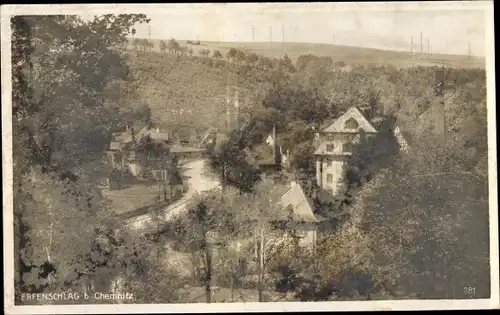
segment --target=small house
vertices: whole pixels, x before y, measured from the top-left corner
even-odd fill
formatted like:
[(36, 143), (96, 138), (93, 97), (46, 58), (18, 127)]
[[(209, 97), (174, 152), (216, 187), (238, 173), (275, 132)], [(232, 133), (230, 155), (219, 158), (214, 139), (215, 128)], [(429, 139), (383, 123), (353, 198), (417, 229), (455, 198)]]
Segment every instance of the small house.
[(108, 153), (110, 160), (111, 167), (122, 172), (129, 173), (136, 178), (140, 178), (166, 179), (167, 170), (171, 167), (172, 161), (170, 150), (170, 140), (168, 132), (163, 132), (158, 128), (151, 128), (145, 127), (136, 133), (133, 127), (124, 132), (113, 134)]

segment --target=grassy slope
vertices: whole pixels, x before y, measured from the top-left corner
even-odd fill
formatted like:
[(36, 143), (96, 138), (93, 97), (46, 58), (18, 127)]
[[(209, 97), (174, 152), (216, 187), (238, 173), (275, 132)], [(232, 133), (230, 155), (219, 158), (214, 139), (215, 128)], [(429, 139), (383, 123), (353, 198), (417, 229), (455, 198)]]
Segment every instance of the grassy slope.
[[(293, 62), (301, 55), (310, 54), (318, 56), (330, 56), (335, 60), (343, 61), (348, 64), (362, 64), (367, 65), (380, 64), (378, 65), (388, 64), (401, 68), (416, 66), (430, 66), (443, 64), (450, 67), (471, 68), (485, 68), (485, 59), (482, 57), (473, 57), (469, 60), (467, 56), (457, 55), (452, 55), (432, 54), (427, 58), (415, 56), (412, 59), (408, 52), (386, 50), (358, 47), (313, 43), (251, 43), (229, 42), (201, 42), (201, 45), (189, 45), (196, 54), (199, 49), (204, 49), (209, 48), (211, 51), (218, 50), (224, 55), (231, 47), (244, 49), (273, 58), (282, 58), (286, 52)], [(159, 51), (159, 40), (152, 39), (156, 51)], [(178, 40), (181, 45), (186, 45), (185, 41)]]
[[(129, 54), (128, 61), (135, 76), (138, 80), (137, 85), (140, 99), (150, 106), (154, 120), (160, 123), (162, 127), (177, 129), (184, 127), (191, 129), (195, 128), (205, 130), (210, 127), (224, 128), (227, 118), (226, 104), (227, 84), (236, 84), (237, 75), (233, 74), (229, 78), (227, 70), (208, 66), (190, 57), (176, 57), (165, 54), (152, 52), (148, 53)], [(251, 106), (250, 102), (259, 90), (260, 83), (248, 78), (239, 77), (240, 91), (240, 108)]]
[[(161, 123), (162, 127), (190, 130), (197, 129), (202, 132), (210, 127), (225, 128), (227, 121), (226, 102), (227, 84), (236, 84), (237, 79), (240, 87), (240, 108), (251, 105), (260, 99), (265, 82), (256, 82), (255, 77), (245, 77), (233, 75), (229, 78), (226, 69), (211, 67), (193, 59), (193, 57), (176, 57), (159, 52), (159, 40), (153, 40), (155, 46), (153, 52), (143, 53), (130, 53), (129, 61), (134, 73), (139, 80), (138, 84), (141, 100), (150, 106), (154, 120)], [(484, 58), (474, 58), (468, 61), (466, 56), (440, 55), (433, 55), (431, 59), (411, 59), (408, 53), (364, 48), (321, 44), (295, 43), (280, 44), (258, 43), (233, 43), (203, 42), (202, 45), (190, 45), (197, 56), (197, 50), (208, 48), (212, 51), (218, 48), (224, 55), (231, 46), (255, 51), (270, 57), (283, 57), (283, 46), (293, 62), (298, 56), (306, 54), (314, 54), (320, 56), (331, 56), (336, 60), (341, 60), (349, 64), (389, 64), (397, 67), (426, 66), (441, 64), (443, 59), (445, 65), (464, 68), (473, 67), (484, 68)], [(180, 40), (181, 46), (186, 44)], [(263, 76), (258, 72), (256, 76)]]

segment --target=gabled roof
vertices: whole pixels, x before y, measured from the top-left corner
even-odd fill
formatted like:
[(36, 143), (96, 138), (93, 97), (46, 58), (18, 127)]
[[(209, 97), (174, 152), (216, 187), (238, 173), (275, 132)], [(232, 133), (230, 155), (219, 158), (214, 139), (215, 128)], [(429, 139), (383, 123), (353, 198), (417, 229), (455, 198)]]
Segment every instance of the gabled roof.
[[(408, 143), (409, 144), (413, 142), (413, 137), (411, 133), (407, 130), (404, 129), (399, 126), (395, 126), (394, 131), (395, 136), (398, 138), (398, 142), (401, 139), (402, 139)], [(401, 136), (402, 138), (400, 138)]]
[(335, 122), (335, 119), (326, 119), (320, 127), (319, 131), (320, 130), (321, 131), (326, 129), (330, 126)]
[(312, 199), (305, 194), (300, 184), (295, 183), (286, 193), (282, 195), (280, 202), (286, 209), (289, 205), (292, 206), (293, 211), (292, 214), (292, 219), (297, 221), (312, 222), (320, 222), (325, 219), (320, 216), (314, 214), (314, 203)]
[(158, 132), (152, 131), (150, 132), (149, 133), (149, 137), (153, 140), (157, 141), (161, 141), (164, 142), (169, 140), (169, 134), (165, 132)]
[(144, 136), (150, 133), (150, 129), (149, 131), (148, 127), (143, 127), (135, 136), (136, 139), (139, 139)]
[(116, 141), (112, 141), (110, 144), (110, 150), (120, 150), (121, 148), (121, 142)]
[(112, 135), (113, 140), (116, 141), (120, 142), (124, 140), (130, 135), (129, 132), (114, 132)]
[(403, 120), (399, 118), (394, 122), (393, 132), (399, 144), (401, 145), (405, 143), (409, 146), (413, 145), (415, 139), (413, 135), (414, 133), (410, 131), (410, 128), (407, 128), (408, 124)]
[[(322, 132), (331, 133), (341, 132), (344, 133), (360, 133), (361, 129), (368, 133), (376, 133), (377, 131), (361, 112), (359, 109), (354, 106), (352, 106), (342, 115), (337, 119), (328, 127), (322, 130)], [(358, 128), (354, 130), (345, 128), (345, 122), (352, 118), (358, 123)]]

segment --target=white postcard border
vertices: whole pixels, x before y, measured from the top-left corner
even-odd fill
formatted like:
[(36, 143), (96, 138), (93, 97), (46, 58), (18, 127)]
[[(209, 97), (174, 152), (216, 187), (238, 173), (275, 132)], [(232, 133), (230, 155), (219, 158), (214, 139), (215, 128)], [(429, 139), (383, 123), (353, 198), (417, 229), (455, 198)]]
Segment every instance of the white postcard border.
[[(495, 80), (493, 1), (472, 1), (432, 2), (349, 3), (339, 3), (265, 4), (181, 4), (170, 5), (166, 4), (94, 4), (62, 5), (1, 5), (2, 101), (2, 159), (4, 242), (4, 309), (7, 314), (59, 314), (80, 313), (84, 314), (109, 313), (164, 313), (219, 312), (294, 311), (346, 311), (377, 310), (490, 309), (499, 307), (498, 211), (497, 186)], [(487, 88), (488, 116), (488, 140), (489, 196), (491, 295), (490, 299), (458, 300), (405, 300), (383, 301), (345, 301), (323, 302), (226, 303), (160, 304), (59, 305), (29, 306), (14, 306), (14, 263), (13, 210), (12, 129), (11, 45), (10, 16), (16, 15), (131, 13), (160, 13), (164, 9), (170, 9), (174, 6), (181, 8), (204, 7), (210, 10), (229, 5), (242, 7), (247, 6), (257, 9), (263, 6), (272, 9), (294, 6), (299, 10), (307, 6), (309, 10), (313, 6), (321, 10), (411, 10), (481, 10), (485, 11)]]

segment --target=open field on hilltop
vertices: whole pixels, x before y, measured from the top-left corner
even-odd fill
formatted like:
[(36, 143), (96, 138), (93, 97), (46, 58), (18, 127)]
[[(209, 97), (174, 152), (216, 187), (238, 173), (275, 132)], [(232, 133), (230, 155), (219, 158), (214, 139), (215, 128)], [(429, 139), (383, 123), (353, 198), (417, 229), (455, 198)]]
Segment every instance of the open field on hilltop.
[[(231, 42), (203, 42), (202, 40), (200, 45), (189, 45), (193, 50), (196, 55), (200, 49), (219, 50), (222, 54), (226, 54), (230, 48), (237, 48), (255, 52), (271, 58), (281, 58), (286, 53), (291, 60), (295, 63), (296, 59), (301, 55), (312, 54), (318, 56), (330, 56), (336, 61), (342, 61), (348, 64), (379, 65), (390, 65), (400, 68), (405, 68), (415, 66), (427, 66), (444, 65), (449, 67), (462, 68), (485, 68), (485, 57), (473, 57), (469, 60), (467, 56), (459, 55), (429, 54), (430, 56), (423, 55), (411, 57), (409, 52), (376, 49), (370, 48), (313, 43), (265, 43), (261, 42), (257, 43)], [(159, 46), (160, 40), (152, 39), (155, 51), (160, 51)], [(186, 41), (178, 40), (181, 45), (186, 45)]]

